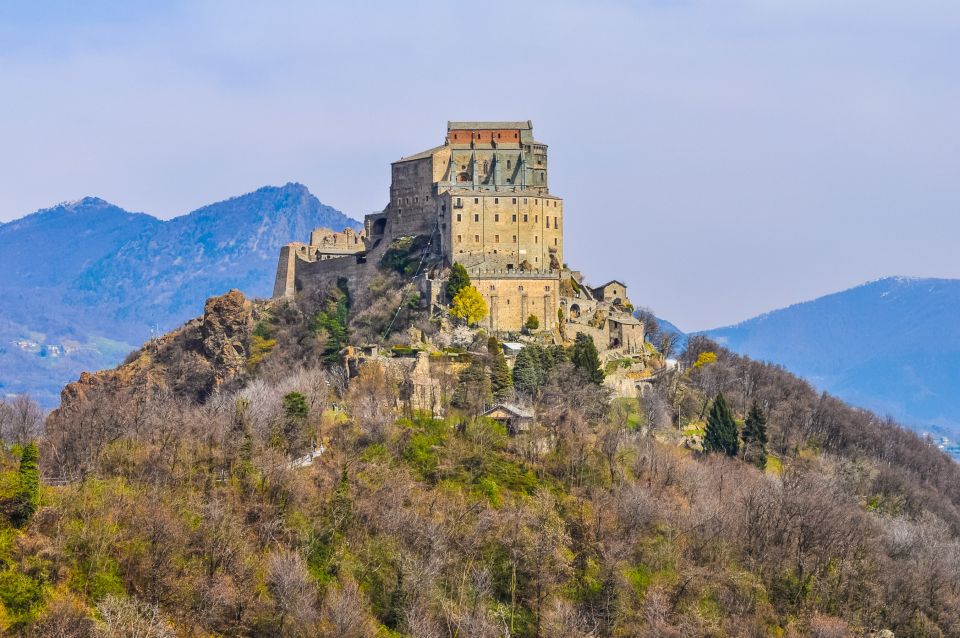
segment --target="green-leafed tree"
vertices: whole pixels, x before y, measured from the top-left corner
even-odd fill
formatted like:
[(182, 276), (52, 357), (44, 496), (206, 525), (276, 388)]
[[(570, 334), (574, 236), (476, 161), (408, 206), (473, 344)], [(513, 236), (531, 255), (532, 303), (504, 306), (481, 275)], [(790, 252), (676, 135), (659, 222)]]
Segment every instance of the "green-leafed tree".
[(524, 325), (524, 329), (528, 332), (533, 332), (539, 329), (540, 325), (539, 318), (535, 315), (530, 315), (527, 319)]
[(768, 440), (767, 433), (767, 416), (757, 402), (753, 401), (749, 410), (742, 433), (744, 460), (752, 463), (762, 470), (766, 467), (767, 459), (766, 445)]
[(704, 451), (722, 453), (732, 457), (737, 455), (739, 445), (737, 427), (732, 413), (722, 393), (718, 393), (708, 415), (703, 445)]
[(30, 442), (23, 447), (19, 466), (17, 486), (13, 497), (12, 522), (19, 527), (27, 523), (39, 507), (40, 499), (40, 477), (38, 463), (38, 448), (34, 443)]
[(448, 300), (452, 301), (463, 288), (471, 285), (471, 280), (463, 264), (455, 263), (452, 268), (446, 286), (446, 295)]
[(600, 366), (600, 361), (598, 351), (592, 337), (583, 333), (578, 333), (571, 353), (571, 361), (577, 369), (583, 372), (594, 383), (598, 385), (602, 384), (605, 376), (604, 372)]
[(451, 307), (450, 314), (456, 318), (461, 320), (470, 325), (475, 325), (487, 315), (488, 309), (487, 305), (481, 294), (473, 286), (466, 286), (460, 290), (454, 298)]

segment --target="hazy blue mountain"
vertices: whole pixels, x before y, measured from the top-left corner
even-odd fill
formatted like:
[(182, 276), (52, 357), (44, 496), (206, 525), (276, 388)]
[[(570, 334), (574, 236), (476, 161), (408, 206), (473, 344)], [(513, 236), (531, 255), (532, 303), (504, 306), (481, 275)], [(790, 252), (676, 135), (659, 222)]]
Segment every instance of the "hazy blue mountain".
[(887, 278), (762, 315), (736, 325), (707, 331), (707, 335), (733, 350), (756, 358), (778, 363), (848, 402), (890, 415), (919, 430), (960, 436), (960, 280), (901, 278)]
[(0, 394), (28, 392), (48, 405), (54, 404), (60, 387), (83, 371), (116, 365), (126, 353), (150, 337), (152, 331), (163, 333), (202, 311), (204, 299), (236, 287), (252, 297), (270, 295), (280, 246), (292, 240), (305, 239), (316, 226), (360, 228), (359, 223), (317, 200), (302, 184), (288, 184), (282, 187), (268, 187), (202, 208), (165, 222), (141, 213), (131, 213), (96, 198), (87, 198), (46, 209), (0, 226)]

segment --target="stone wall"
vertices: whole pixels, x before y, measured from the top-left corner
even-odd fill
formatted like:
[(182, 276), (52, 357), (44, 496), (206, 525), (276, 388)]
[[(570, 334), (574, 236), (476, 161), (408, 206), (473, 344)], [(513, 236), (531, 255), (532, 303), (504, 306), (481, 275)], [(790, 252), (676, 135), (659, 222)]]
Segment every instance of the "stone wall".
[(559, 270), (563, 263), (563, 203), (560, 198), (528, 193), (494, 192), (487, 193), (454, 190), (444, 194), (445, 210), (450, 210), (449, 223), (445, 218), (441, 224), (442, 251), (450, 263), (461, 263), (469, 269), (476, 267), (519, 269), (524, 261), (537, 270)]
[(529, 315), (535, 315), (540, 320), (540, 330), (553, 330), (557, 323), (557, 311), (559, 300), (559, 273), (545, 274), (511, 275), (507, 274), (493, 275), (471, 275), (472, 285), (481, 293), (488, 305), (489, 313), (481, 325), (493, 332), (520, 332)]

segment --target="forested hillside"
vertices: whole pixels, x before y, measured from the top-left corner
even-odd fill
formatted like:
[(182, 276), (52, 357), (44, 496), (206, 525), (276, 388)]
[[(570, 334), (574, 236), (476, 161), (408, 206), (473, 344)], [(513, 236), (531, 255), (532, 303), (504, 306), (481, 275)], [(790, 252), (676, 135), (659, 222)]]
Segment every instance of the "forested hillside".
[[(957, 465), (912, 433), (823, 394), (781, 369), (732, 354), (703, 338), (692, 338), (677, 370), (661, 369), (637, 397), (610, 400), (585, 342), (569, 348), (531, 346), (506, 377), (498, 345), (476, 331), (459, 331), (457, 343), (431, 349), (441, 338), (436, 326), (410, 312), (400, 320), (399, 333), (413, 326), (422, 337), (393, 350), (397, 356), (366, 360), (349, 380), (333, 354), (339, 337), (380, 323), (340, 288), (296, 303), (251, 304), (236, 293), (208, 302), (205, 316), (142, 349), (115, 371), (86, 377), (68, 388), (40, 443), (40, 471), (50, 480), (38, 492), (25, 447), (38, 425), (5, 406), (2, 437), (16, 446), (3, 454), (0, 493), (5, 504), (0, 549), (0, 619), (7, 634), (30, 636), (518, 636), (945, 636), (960, 634), (960, 475)], [(443, 419), (410, 410), (411, 379), (395, 373), (397, 358), (425, 348), (448, 410)], [(493, 395), (530, 405), (537, 416), (530, 429), (510, 436), (501, 424), (477, 416)], [(386, 288), (364, 292), (392, 309), (397, 298)], [(322, 441), (323, 454), (305, 456)]]

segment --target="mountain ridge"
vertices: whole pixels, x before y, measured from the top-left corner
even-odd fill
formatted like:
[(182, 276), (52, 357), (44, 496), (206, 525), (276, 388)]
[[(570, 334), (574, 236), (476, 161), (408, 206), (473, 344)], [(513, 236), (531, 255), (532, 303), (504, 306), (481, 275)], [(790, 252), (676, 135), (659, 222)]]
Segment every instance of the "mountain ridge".
[(99, 369), (116, 365), (125, 354), (156, 334), (168, 331), (190, 318), (208, 297), (236, 288), (253, 297), (270, 296), (279, 247), (319, 226), (359, 228), (359, 222), (320, 202), (303, 184), (289, 182), (282, 186), (265, 186), (163, 221), (146, 213), (128, 211), (94, 195), (39, 210), (0, 226), (0, 269), (7, 274), (0, 282), (0, 299), (5, 299), (0, 317), (0, 395), (27, 392), (49, 407), (56, 403), (59, 387), (85, 369)]
[(780, 364), (811, 381), (817, 388), (829, 391), (850, 402), (888, 414), (915, 428), (956, 436), (960, 431), (960, 400), (954, 399), (950, 390), (960, 379), (960, 328), (954, 318), (960, 309), (960, 279), (891, 276), (869, 281), (858, 286), (780, 308), (731, 325), (699, 332), (740, 353)]

